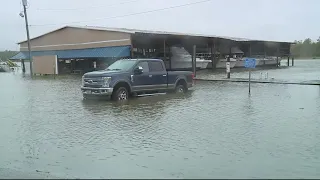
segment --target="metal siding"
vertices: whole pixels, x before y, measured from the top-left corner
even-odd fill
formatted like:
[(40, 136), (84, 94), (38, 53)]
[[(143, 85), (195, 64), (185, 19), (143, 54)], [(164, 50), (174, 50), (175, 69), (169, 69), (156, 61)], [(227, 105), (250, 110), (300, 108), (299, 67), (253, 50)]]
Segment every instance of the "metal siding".
[[(69, 50), (49, 51), (35, 51), (31, 52), (32, 57), (33, 56), (42, 56), (57, 55), (57, 57), (62, 59), (75, 58), (93, 58), (114, 57), (126, 57), (130, 56), (130, 46), (119, 46), (117, 47), (109, 47), (97, 48), (83, 49)], [(29, 59), (29, 57), (28, 52), (23, 51), (25, 52), (20, 52), (16, 55), (10, 58), (10, 59), (14, 60), (21, 59)]]
[(25, 56), (25, 54), (21, 52), (20, 52), (14, 56), (9, 59), (12, 60), (17, 60), (22, 59), (26, 59)]
[(56, 70), (57, 66), (57, 60), (55, 55), (53, 56), (37, 56), (33, 57), (33, 73), (36, 74), (57, 74)]
[(181, 36), (200, 37), (219, 38), (223, 39), (230, 40), (238, 42), (249, 42), (253, 41), (270, 42), (283, 43), (287, 43), (291, 44), (294, 42), (288, 41), (281, 41), (267, 40), (263, 40), (244, 38), (235, 37), (225, 36), (221, 36), (209, 34), (188, 33), (178, 32), (159, 31), (153, 30), (144, 30), (138, 29), (120, 28), (104, 27), (94, 26), (71, 26), (69, 27), (88, 29), (97, 30), (101, 30), (113, 32), (120, 32), (134, 34), (138, 33), (143, 34), (150, 35), (154, 34), (159, 35), (174, 35)]
[[(30, 44), (31, 42), (31, 47), (32, 51), (46, 51), (69, 50), (80, 49), (95, 48), (116, 46), (124, 46), (131, 45), (130, 37), (131, 35), (127, 33), (119, 32), (114, 32), (98, 30), (83, 29), (79, 28), (66, 27), (56, 31), (45, 34), (36, 38), (32, 38)], [(27, 42), (21, 42), (20, 45), (20, 51), (27, 51)]]
[[(55, 33), (57, 31), (64, 29), (84, 29), (88, 30), (105, 31), (112, 34), (114, 36), (122, 33), (122, 37), (130, 38), (130, 34), (146, 34), (151, 35), (149, 34), (162, 35), (172, 35), (183, 36), (198, 37), (202, 37), (217, 38), (230, 40), (238, 42), (249, 42), (256, 41), (267, 42), (286, 43), (293, 44), (293, 42), (279, 41), (266, 40), (262, 40), (243, 38), (231, 37), (225, 36), (221, 36), (206, 34), (189, 33), (169, 32), (164, 31), (144, 30), (135, 29), (121, 28), (100, 27), (98, 26), (66, 26), (45, 34), (35, 38), (30, 39), (34, 40), (37, 38), (42, 37), (51, 33)], [(24, 41), (19, 43), (21, 46), (24, 42), (24, 46), (26, 46), (26, 41)]]

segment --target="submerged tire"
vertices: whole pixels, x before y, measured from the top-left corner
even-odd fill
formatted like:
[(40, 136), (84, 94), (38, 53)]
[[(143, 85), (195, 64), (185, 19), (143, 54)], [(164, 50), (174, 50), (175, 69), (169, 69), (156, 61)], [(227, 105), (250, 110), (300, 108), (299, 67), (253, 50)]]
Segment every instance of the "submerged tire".
[(88, 100), (93, 99), (90, 95), (84, 94), (83, 93), (83, 98), (84, 100)]
[(83, 94), (83, 100), (107, 100), (108, 98), (109, 97), (101, 96), (97, 96), (91, 95)]
[(188, 90), (187, 89), (184, 85), (180, 84), (178, 84), (175, 89), (175, 92), (178, 93), (184, 93)]
[(127, 88), (123, 87), (119, 87), (113, 94), (112, 96), (112, 100), (117, 101), (123, 101), (128, 100), (129, 96), (129, 94)]

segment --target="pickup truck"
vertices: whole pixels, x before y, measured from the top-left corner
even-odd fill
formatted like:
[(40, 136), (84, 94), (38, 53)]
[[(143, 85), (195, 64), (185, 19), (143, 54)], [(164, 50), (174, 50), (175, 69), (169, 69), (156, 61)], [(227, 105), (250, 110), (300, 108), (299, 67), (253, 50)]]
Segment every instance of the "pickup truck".
[(150, 94), (166, 92), (172, 92), (185, 93), (194, 83), (194, 76), (192, 72), (186, 71), (167, 71), (164, 62), (160, 59), (120, 59), (112, 64), (105, 70), (96, 71), (85, 73), (82, 78), (82, 84), (81, 89), (84, 99), (95, 97), (108, 97), (114, 100), (119, 101), (126, 100), (131, 97), (143, 94)]

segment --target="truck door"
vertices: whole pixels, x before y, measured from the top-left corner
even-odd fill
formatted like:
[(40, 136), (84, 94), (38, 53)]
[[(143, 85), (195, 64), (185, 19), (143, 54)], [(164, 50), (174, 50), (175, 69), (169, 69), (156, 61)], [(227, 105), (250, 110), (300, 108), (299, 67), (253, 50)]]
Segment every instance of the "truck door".
[(151, 76), (152, 81), (155, 90), (160, 90), (167, 89), (167, 72), (161, 61), (154, 60), (150, 60), (149, 62), (148, 60), (149, 68), (149, 73)]
[(136, 75), (132, 74), (131, 76), (132, 86), (132, 90), (136, 92), (144, 91), (150, 89), (152, 86), (152, 81), (150, 76), (149, 75), (149, 66), (147, 61), (140, 61), (135, 67), (141, 66), (143, 69), (143, 73), (139, 75)]

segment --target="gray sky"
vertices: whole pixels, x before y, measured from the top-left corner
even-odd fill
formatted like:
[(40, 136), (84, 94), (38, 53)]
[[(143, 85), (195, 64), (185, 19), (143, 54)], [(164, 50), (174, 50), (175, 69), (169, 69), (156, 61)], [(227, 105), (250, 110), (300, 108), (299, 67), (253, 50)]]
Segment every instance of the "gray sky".
[[(301, 40), (309, 37), (315, 40), (320, 36), (319, 12), (320, 0), (214, 0), (207, 2), (173, 9), (119, 18), (107, 19), (109, 17), (119, 16), (134, 13), (164, 8), (199, 1), (201, 0), (87, 0), (29, 0), (28, 16), (29, 20), (31, 37), (33, 37), (68, 24), (73, 25), (91, 25), (113, 27), (121, 27), (143, 29), (171, 31), (208, 34), (248, 38), (286, 41)], [(19, 12), (23, 10), (21, 0), (0, 0), (2, 6), (0, 20), (0, 50), (18, 50), (17, 42), (26, 39), (26, 35), (24, 23), (24, 19), (19, 16)], [(44, 25), (46, 24), (57, 24), (48, 26), (31, 26), (34, 25)], [(84, 21), (80, 23), (69, 23), (67, 22)]]

